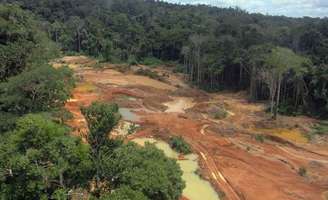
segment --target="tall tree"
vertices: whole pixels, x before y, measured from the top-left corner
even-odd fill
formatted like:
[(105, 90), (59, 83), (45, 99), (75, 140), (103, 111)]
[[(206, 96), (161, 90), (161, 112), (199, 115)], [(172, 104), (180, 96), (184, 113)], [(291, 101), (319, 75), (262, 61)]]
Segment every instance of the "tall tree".
[(3, 199), (49, 199), (57, 190), (71, 188), (86, 187), (92, 170), (92, 166), (89, 157), (89, 146), (82, 144), (81, 139), (67, 136), (68, 129), (51, 121), (40, 115), (28, 115), (18, 120), (16, 129), (13, 131), (1, 136), (0, 145), (0, 197)]
[(118, 111), (118, 106), (115, 104), (109, 104), (97, 102), (93, 102), (89, 107), (83, 107), (81, 110), (86, 119), (88, 124), (89, 132), (87, 138), (87, 140), (91, 147), (91, 157), (95, 166), (96, 174), (95, 173), (96, 183), (96, 193), (99, 197), (100, 187), (100, 182), (103, 178), (103, 166), (102, 159), (110, 154), (113, 149), (111, 146), (115, 146), (115, 141), (109, 139), (110, 133), (120, 118)]

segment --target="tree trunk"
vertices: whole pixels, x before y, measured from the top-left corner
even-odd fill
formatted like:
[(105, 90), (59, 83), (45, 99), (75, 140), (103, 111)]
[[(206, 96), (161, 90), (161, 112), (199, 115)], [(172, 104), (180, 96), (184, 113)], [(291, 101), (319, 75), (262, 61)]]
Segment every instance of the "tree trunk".
[(277, 95), (275, 108), (274, 113), (273, 119), (275, 119), (276, 121), (278, 113), (279, 109), (280, 96), (281, 84), (282, 80), (281, 79), (281, 75), (279, 75), (278, 82)]
[(197, 63), (198, 73), (197, 80), (197, 84), (200, 85), (201, 72), (200, 67), (200, 47), (198, 47), (197, 54)]
[(256, 88), (256, 82), (255, 67), (253, 66), (251, 70), (250, 83), (250, 94), (251, 100), (255, 100), (257, 99)]
[(240, 68), (239, 81), (239, 87), (241, 88), (242, 87), (242, 83), (243, 71), (243, 67), (241, 63), (240, 64)]
[(77, 34), (78, 42), (77, 40), (78, 45), (77, 43), (78, 47), (77, 45), (77, 51), (80, 52), (81, 47), (80, 34), (78, 31)]
[(64, 172), (60, 171), (59, 177), (60, 181), (59, 179), (60, 185), (63, 189), (64, 187), (65, 189), (64, 180), (63, 173)]

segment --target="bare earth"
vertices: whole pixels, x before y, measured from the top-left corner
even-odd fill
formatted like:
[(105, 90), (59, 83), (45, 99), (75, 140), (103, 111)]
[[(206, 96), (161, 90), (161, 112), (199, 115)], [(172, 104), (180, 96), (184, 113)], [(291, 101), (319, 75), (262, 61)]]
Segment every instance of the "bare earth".
[[(261, 104), (249, 103), (243, 93), (232, 93), (226, 92), (210, 94), (190, 87), (183, 81), (182, 75), (177, 75), (164, 68), (154, 69), (161, 73), (169, 74), (164, 83), (147, 77), (135, 75), (130, 71), (122, 73), (116, 70), (114, 66), (108, 64), (109, 68), (98, 70), (89, 67), (97, 63), (87, 57), (79, 56), (77, 57), (66, 57), (53, 63), (56, 68), (66, 64), (73, 69), (79, 81), (71, 99), (66, 105), (67, 109), (73, 113), (74, 118), (66, 123), (74, 127), (74, 135), (85, 136), (87, 128), (85, 120), (79, 110), (80, 106), (89, 104), (93, 101), (98, 100), (118, 103), (120, 107), (129, 108), (140, 118), (136, 123), (142, 127), (138, 131), (127, 139), (142, 137), (155, 137), (166, 140), (173, 135), (181, 135), (192, 147), (194, 152), (198, 154), (200, 158), (201, 174), (205, 179), (209, 180), (217, 191), (224, 191), (226, 199), (277, 200), (314, 200), (327, 199), (324, 192), (328, 190), (328, 143), (317, 144), (310, 141), (304, 136), (316, 120), (305, 117), (281, 117), (275, 122), (271, 121), (269, 116), (264, 112), (265, 106)], [(217, 110), (224, 108), (228, 113), (228, 117), (221, 120), (214, 119), (213, 115)], [(267, 136), (263, 144), (255, 139), (255, 134), (262, 134)], [(298, 172), (300, 167), (306, 168), (307, 172), (306, 176), (300, 176)]]

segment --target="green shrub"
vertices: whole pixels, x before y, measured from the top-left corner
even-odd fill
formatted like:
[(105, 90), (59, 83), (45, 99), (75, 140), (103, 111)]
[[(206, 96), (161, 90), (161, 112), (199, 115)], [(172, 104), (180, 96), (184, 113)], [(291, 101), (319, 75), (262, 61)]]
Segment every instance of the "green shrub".
[(120, 64), (120, 65), (115, 67), (116, 69), (117, 70), (122, 73), (126, 73), (127, 72), (131, 69), (131, 65), (125, 64)]
[(149, 78), (161, 81), (164, 81), (164, 78), (161, 76), (157, 74), (159, 73), (150, 70), (148, 69), (140, 69), (136, 71), (135, 74), (149, 77)]
[(129, 56), (128, 61), (128, 65), (131, 65), (129, 66), (134, 65), (138, 65), (137, 58), (136, 60), (135, 56)]
[(187, 143), (185, 141), (181, 136), (176, 136), (171, 138), (169, 143), (171, 147), (172, 148), (178, 152), (180, 153), (187, 154), (191, 153), (192, 152), (191, 149), (190, 145)]
[(225, 192), (221, 191), (218, 192), (219, 199), (225, 199), (226, 195)]
[[(110, 160), (106, 155), (106, 159), (101, 166), (104, 170), (104, 174), (106, 174), (106, 179), (113, 183), (110, 188), (113, 186), (119, 188), (126, 186), (131, 189), (130, 192), (126, 191), (118, 192), (122, 198), (112, 198), (115, 199), (125, 199), (142, 200), (146, 198), (138, 198), (138, 196), (145, 196), (150, 200), (172, 200), (179, 199), (185, 186), (185, 184), (181, 177), (182, 175), (182, 171), (176, 161), (165, 156), (164, 152), (156, 148), (156, 146), (152, 144), (146, 143), (144, 147), (139, 146), (133, 143), (129, 143), (116, 148), (110, 156)], [(139, 191), (143, 193), (143, 195), (132, 192), (131, 190), (135, 191)], [(112, 195), (116, 196), (114, 190)]]
[(263, 143), (265, 139), (265, 136), (261, 134), (256, 134), (255, 136), (255, 140), (259, 142)]
[(139, 127), (135, 124), (131, 124), (128, 129), (128, 135), (130, 135), (134, 133), (135, 133), (138, 128)]
[(146, 57), (146, 59), (145, 57), (141, 63), (144, 65), (151, 66), (162, 65), (163, 63), (163, 61), (154, 57)]
[(298, 174), (303, 177), (305, 177), (307, 173), (307, 171), (305, 167), (300, 167), (298, 171)]
[(314, 126), (314, 130), (313, 132), (314, 134), (323, 135), (328, 134), (328, 121), (322, 121), (320, 122)]
[(173, 68), (173, 73), (186, 73), (186, 69), (185, 66), (181, 65), (176, 65), (174, 69)]
[(219, 120), (222, 119), (226, 118), (228, 115), (227, 111), (223, 109), (218, 110), (216, 113), (215, 111), (214, 118)]
[(92, 64), (93, 68), (94, 68), (98, 70), (104, 69), (105, 65), (104, 66), (102, 62), (98, 62), (98, 60), (93, 66)]

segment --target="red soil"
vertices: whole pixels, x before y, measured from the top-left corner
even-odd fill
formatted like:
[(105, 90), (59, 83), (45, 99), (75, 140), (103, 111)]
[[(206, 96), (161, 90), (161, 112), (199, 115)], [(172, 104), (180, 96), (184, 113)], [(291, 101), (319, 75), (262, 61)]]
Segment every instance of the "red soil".
[[(166, 139), (173, 135), (181, 135), (192, 147), (194, 152), (199, 154), (202, 176), (210, 181), (217, 191), (223, 191), (228, 199), (277, 200), (297, 200), (302, 199), (315, 200), (324, 199), (323, 193), (328, 190), (328, 145), (320, 146), (313, 144), (303, 144), (295, 143), (286, 138), (269, 134), (271, 139), (262, 143), (254, 139), (253, 130), (259, 128), (271, 130), (286, 128), (286, 129), (306, 133), (314, 120), (303, 117), (288, 118), (282, 117), (276, 122), (272, 122), (265, 113), (263, 104), (248, 103), (241, 94), (222, 93), (218, 94), (209, 94), (189, 88), (183, 85), (183, 90), (175, 88), (173, 84), (161, 83), (144, 77), (134, 76), (131, 82), (121, 73), (111, 70), (100, 73), (92, 69), (74, 68), (74, 69), (82, 78), (82, 83), (86, 81), (95, 85), (96, 90), (88, 91), (74, 90), (72, 101), (67, 103), (66, 108), (73, 113), (74, 117), (68, 124), (75, 128), (75, 134), (79, 136), (79, 132), (85, 132), (87, 126), (84, 119), (79, 110), (81, 105), (87, 105), (96, 100), (112, 101), (120, 95), (126, 95), (138, 98), (136, 112), (141, 118), (140, 124), (142, 128), (139, 132), (129, 137), (129, 139), (148, 136)], [(187, 110), (184, 114), (163, 112), (166, 108), (163, 103), (169, 101), (171, 96), (191, 97), (187, 94), (193, 94), (196, 104), (193, 108)], [(222, 120), (216, 120), (210, 117), (207, 108), (213, 105), (222, 106), (229, 111), (229, 117)], [(299, 167), (306, 167), (307, 174), (304, 178), (298, 174)], [(178, 79), (182, 81), (180, 77), (170, 74), (170, 81)], [(75, 64), (77, 59), (73, 59)], [(187, 199), (182, 197), (181, 200)], [(87, 62), (83, 59), (83, 63)]]

